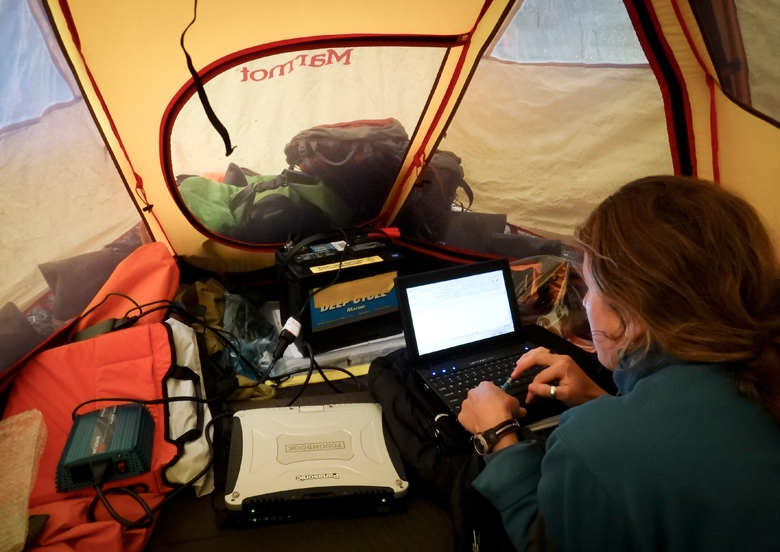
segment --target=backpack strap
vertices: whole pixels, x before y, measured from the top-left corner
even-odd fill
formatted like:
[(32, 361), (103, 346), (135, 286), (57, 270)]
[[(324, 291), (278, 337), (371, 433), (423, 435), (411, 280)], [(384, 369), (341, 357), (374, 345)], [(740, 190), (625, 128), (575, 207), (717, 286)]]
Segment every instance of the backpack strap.
[(309, 143), (311, 147), (312, 151), (320, 160), (329, 165), (335, 167), (342, 166), (349, 162), (355, 155), (357, 151), (358, 147), (358, 143), (356, 142), (352, 144), (350, 150), (344, 158), (340, 161), (332, 161), (319, 152), (318, 147), (316, 141), (311, 141), (307, 143)]
[[(195, 427), (185, 432), (173, 441), (180, 449), (185, 443), (193, 441), (197, 439), (202, 435), (204, 426), (204, 404), (200, 402), (195, 402), (196, 418), (196, 423)], [(192, 381), (196, 398), (202, 400), (202, 395), (200, 381), (200, 377), (193, 370), (188, 367), (179, 365), (175, 365), (166, 375), (166, 379), (171, 378), (181, 380)]]
[(467, 210), (470, 209), (474, 199), (474, 195), (473, 191), (469, 185), (467, 184), (465, 180), (461, 180), (461, 181), (459, 186), (463, 189), (467, 196), (469, 201), (467, 208)]
[[(264, 182), (258, 182), (251, 185), (247, 184), (242, 190), (231, 199), (229, 207), (234, 213), (245, 204), (253, 205), (256, 195), (260, 193), (276, 189), (293, 183), (298, 184), (316, 184), (317, 180), (304, 172), (288, 169), (284, 169), (279, 175), (272, 179)], [(245, 209), (243, 214), (240, 218), (243, 220), (250, 209)]]

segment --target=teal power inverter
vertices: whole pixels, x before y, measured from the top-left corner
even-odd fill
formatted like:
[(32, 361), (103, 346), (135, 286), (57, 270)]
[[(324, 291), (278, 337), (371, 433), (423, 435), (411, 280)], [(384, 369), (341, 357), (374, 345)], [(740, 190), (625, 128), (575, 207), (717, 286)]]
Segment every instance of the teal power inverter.
[[(154, 429), (154, 422), (150, 412), (145, 406), (138, 404), (125, 404), (105, 408), (76, 417), (57, 467), (56, 484), (58, 492), (65, 492), (96, 485), (96, 484), (139, 475), (150, 470)], [(101, 481), (95, 481), (94, 468), (105, 463), (106, 467)]]

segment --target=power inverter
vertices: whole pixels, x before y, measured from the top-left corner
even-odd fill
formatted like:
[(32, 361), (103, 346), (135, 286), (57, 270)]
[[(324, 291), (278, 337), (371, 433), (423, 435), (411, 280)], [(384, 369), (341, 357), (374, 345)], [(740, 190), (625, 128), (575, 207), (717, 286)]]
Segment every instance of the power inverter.
[(297, 315), (301, 310), (301, 339), (310, 344), (314, 352), (318, 353), (374, 339), (398, 334), (402, 331), (394, 282), (395, 277), (401, 274), (405, 258), (384, 235), (367, 233), (349, 238), (348, 243), (338, 234), (307, 243), (304, 247), (293, 248), (289, 251), (280, 248), (276, 255), (280, 300), (280, 312), (283, 323), (290, 315)]
[[(56, 484), (58, 492), (66, 492), (114, 480), (140, 475), (148, 471), (151, 467), (152, 447), (154, 434), (154, 422), (150, 412), (145, 406), (138, 404), (123, 404), (100, 409), (77, 417), (72, 428), (57, 467)], [(105, 473), (101, 481), (94, 481), (94, 468), (103, 462), (107, 463)]]

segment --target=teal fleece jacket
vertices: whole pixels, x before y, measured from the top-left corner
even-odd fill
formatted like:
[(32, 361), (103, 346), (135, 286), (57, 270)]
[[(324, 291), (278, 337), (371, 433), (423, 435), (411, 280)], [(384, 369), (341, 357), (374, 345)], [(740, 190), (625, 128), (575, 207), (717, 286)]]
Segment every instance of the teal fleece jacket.
[(473, 484), (501, 512), (505, 527), (516, 549), (525, 551), (530, 526), (539, 514), (545, 522), (548, 540), (563, 551), (575, 551), (780, 551), (780, 428), (763, 408), (739, 395), (735, 381), (722, 365), (687, 363), (660, 354), (644, 358), (630, 368), (618, 367), (613, 375), (621, 395), (601, 397), (563, 413), (559, 427), (550, 436), (545, 454), (535, 443), (523, 442), (496, 453)]

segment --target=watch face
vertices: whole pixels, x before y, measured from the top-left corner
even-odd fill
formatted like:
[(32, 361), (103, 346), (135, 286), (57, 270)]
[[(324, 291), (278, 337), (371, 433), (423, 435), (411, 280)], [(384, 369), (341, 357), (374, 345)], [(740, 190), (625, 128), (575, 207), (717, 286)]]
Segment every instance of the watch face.
[(491, 446), (490, 445), (481, 433), (474, 435), (473, 441), (474, 447), (477, 453), (483, 456), (489, 454)]
[(475, 434), (473, 440), (474, 447), (478, 454), (484, 456), (488, 454), (492, 451), (493, 447), (501, 438), (505, 433), (519, 430), (520, 426), (515, 419), (510, 419), (500, 424), (493, 428), (481, 433)]

